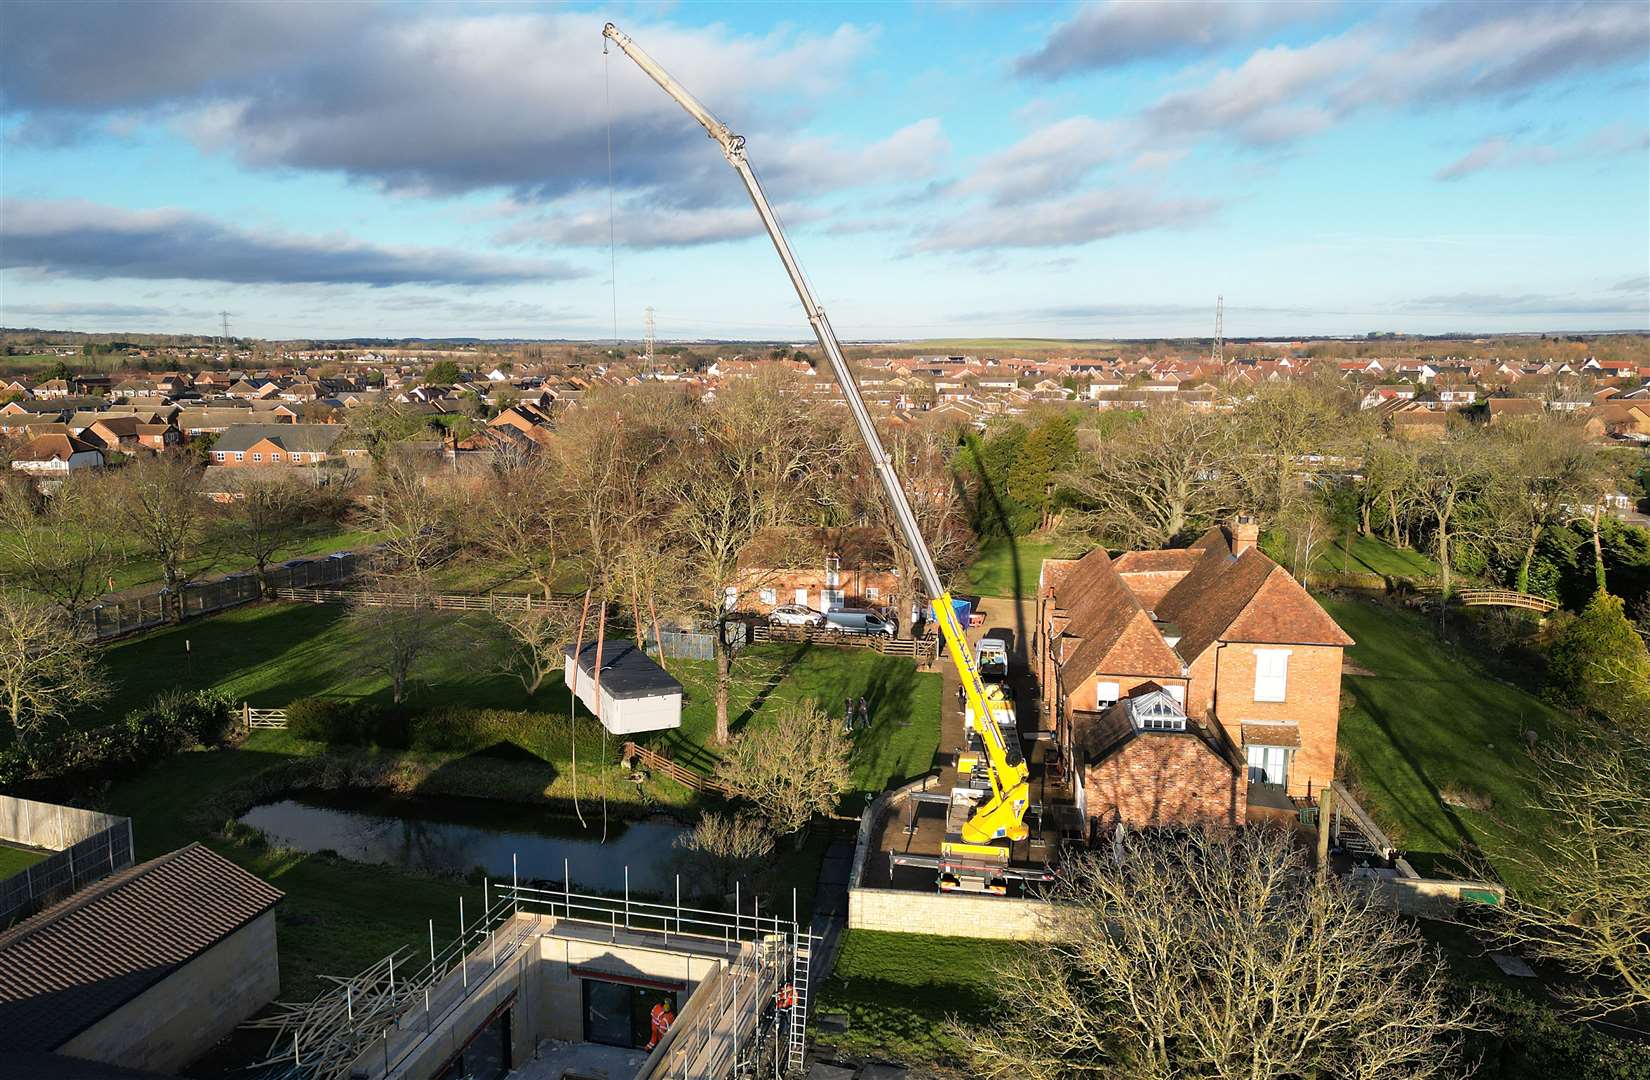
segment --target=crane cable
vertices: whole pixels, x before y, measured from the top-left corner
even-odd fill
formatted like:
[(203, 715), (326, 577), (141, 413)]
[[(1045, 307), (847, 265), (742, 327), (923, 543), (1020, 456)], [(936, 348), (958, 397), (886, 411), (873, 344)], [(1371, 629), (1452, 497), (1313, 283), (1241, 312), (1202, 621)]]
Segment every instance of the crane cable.
[(610, 82), (610, 62), (608, 58), (607, 37), (603, 37), (604, 98), (606, 135), (609, 215), (610, 274), (614, 350), (619, 351), (619, 340), (617, 310), (615, 218), (615, 207), (612, 138), (612, 116)]

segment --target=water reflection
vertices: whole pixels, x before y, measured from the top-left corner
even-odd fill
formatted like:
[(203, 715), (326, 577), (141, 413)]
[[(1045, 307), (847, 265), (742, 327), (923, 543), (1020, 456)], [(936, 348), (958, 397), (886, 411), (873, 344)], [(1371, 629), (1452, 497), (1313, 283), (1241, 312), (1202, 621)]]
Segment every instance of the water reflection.
[(585, 812), (593, 828), (582, 829), (576, 820), (530, 808), (478, 799), (380, 796), (338, 792), (305, 792), (253, 807), (239, 821), (260, 830), (277, 846), (308, 852), (332, 851), (355, 862), (392, 865), (427, 873), (464, 873), (480, 865), (493, 877), (509, 878), (514, 854), (521, 878), (560, 881), (566, 858), (575, 887), (598, 891), (621, 891), (628, 863), (632, 892), (672, 892), (674, 843), (685, 827), (664, 817), (628, 823), (610, 820), (606, 844), (601, 843), (601, 824)]

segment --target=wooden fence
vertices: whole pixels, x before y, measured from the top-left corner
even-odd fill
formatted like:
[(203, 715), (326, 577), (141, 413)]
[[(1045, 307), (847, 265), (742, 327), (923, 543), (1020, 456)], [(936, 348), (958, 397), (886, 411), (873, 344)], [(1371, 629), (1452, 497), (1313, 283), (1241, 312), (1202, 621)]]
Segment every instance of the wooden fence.
[(752, 629), (752, 640), (756, 642), (775, 641), (807, 641), (812, 643), (851, 648), (866, 648), (888, 655), (912, 657), (920, 665), (932, 664), (937, 656), (937, 640), (930, 638), (921, 639), (895, 638), (877, 634), (849, 634), (829, 629), (757, 623)]
[(735, 794), (732, 788), (714, 778), (682, 766), (664, 755), (627, 740), (622, 747), (621, 758), (630, 758), (638, 761), (655, 772), (665, 775), (694, 790), (709, 792), (731, 798)]
[(580, 602), (583, 594), (555, 594), (549, 598), (512, 594), (437, 594), (423, 595), (366, 590), (327, 588), (288, 588), (274, 590), (274, 599), (295, 602), (345, 604), (358, 604), (369, 607), (413, 607), (427, 605), (441, 610), (506, 611), (548, 610)]

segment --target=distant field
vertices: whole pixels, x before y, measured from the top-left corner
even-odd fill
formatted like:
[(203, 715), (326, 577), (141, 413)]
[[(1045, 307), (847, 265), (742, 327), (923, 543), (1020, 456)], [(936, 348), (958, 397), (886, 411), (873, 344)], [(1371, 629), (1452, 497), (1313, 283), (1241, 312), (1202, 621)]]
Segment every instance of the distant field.
[(1118, 343), (1108, 339), (1008, 338), (958, 338), (954, 339), (933, 339), (901, 343), (905, 346), (913, 348), (1006, 350), (1026, 350), (1072, 348), (1094, 349), (1119, 347)]
[(74, 365), (78, 358), (66, 358), (48, 354), (26, 354), (24, 355), (0, 356), (0, 373), (9, 373), (13, 374), (32, 373), (49, 369), (61, 360)]

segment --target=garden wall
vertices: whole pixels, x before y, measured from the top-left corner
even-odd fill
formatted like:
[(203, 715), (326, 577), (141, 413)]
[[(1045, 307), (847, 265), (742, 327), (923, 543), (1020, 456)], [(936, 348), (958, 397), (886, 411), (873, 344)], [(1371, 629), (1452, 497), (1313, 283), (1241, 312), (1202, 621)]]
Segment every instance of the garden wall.
[(0, 927), (69, 894), (91, 882), (132, 864), (133, 850), (130, 819), (75, 808), (0, 795), (0, 839), (30, 847), (54, 850), (53, 854), (0, 881)]

